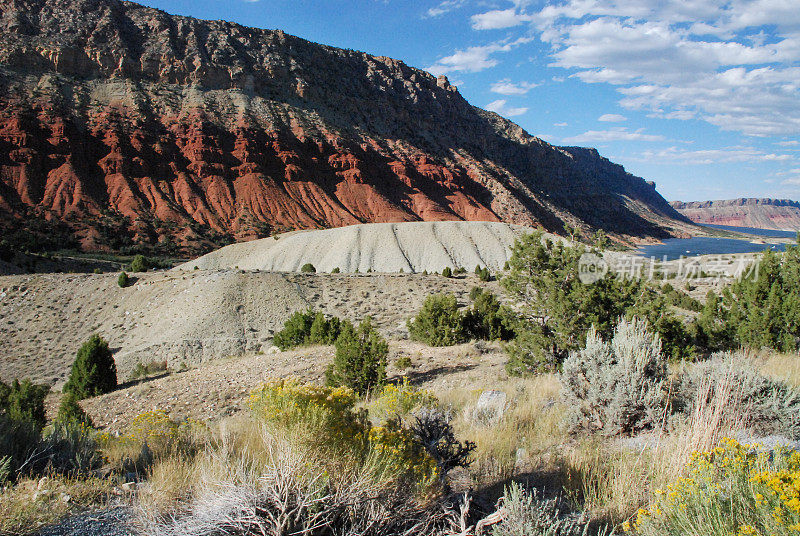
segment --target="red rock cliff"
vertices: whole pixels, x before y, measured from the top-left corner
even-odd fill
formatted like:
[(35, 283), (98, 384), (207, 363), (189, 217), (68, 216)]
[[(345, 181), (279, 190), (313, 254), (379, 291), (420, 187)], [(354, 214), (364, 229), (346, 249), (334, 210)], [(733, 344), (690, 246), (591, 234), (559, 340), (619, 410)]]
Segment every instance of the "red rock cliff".
[(662, 237), (685, 230), (687, 222), (647, 183), (588, 149), (553, 147), (495, 114), (470, 106), (444, 77), (436, 78), (396, 60), (319, 45), (276, 31), (259, 30), (225, 22), (195, 20), (116, 0), (0, 0), (0, 224), (6, 229), (65, 229), (87, 249), (118, 249), (140, 243), (172, 250), (200, 250), (230, 239), (249, 239), (275, 230), (339, 226), (362, 222), (426, 220), (486, 220), (538, 225), (558, 232), (564, 222), (627, 236)]

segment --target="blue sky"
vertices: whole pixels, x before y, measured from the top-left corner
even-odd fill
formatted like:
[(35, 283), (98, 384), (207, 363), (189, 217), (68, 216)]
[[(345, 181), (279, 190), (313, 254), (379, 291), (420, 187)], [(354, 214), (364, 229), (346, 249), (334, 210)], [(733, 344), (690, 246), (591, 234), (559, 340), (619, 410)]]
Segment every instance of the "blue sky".
[(560, 0), (556, 1), (496, 0), (255, 0), (143, 0), (144, 4), (172, 13), (210, 19), (223, 19), (261, 28), (278, 29), (317, 42), (396, 58), (436, 74), (446, 74), (471, 104), (496, 111), (552, 144), (591, 146), (632, 173), (657, 182), (659, 192), (668, 199), (694, 200), (745, 197), (774, 197), (800, 199), (800, 7), (797, 0)]

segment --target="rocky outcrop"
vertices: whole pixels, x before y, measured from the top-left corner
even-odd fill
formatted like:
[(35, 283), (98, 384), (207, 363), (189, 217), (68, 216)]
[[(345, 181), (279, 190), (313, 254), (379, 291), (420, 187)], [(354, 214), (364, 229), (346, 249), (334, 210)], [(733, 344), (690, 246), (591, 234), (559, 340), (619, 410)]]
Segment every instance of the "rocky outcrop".
[(675, 201), (670, 204), (684, 215), (696, 223), (792, 231), (800, 230), (800, 202), (784, 199), (756, 198), (739, 198), (730, 200), (686, 202)]
[(0, 0), (0, 222), (5, 228), (64, 223), (85, 249), (118, 249), (146, 243), (163, 251), (200, 250), (223, 242), (264, 236), (276, 230), (334, 227), (363, 222), (475, 220), (537, 225), (557, 232), (565, 221), (591, 232), (597, 227), (622, 236), (659, 237), (688, 232), (692, 227), (649, 184), (588, 149), (553, 147), (497, 115), (469, 105), (445, 77), (435, 77), (393, 59), (319, 45), (276, 31), (254, 29), (220, 21), (200, 21), (117, 0)]

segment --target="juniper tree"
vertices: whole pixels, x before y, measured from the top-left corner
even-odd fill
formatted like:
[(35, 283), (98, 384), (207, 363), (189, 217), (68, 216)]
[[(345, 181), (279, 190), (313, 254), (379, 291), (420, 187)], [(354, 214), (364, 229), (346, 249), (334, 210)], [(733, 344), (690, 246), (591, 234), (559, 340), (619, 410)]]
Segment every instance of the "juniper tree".
[(117, 369), (112, 353), (106, 341), (96, 334), (80, 347), (72, 367), (70, 376), (63, 389), (63, 393), (73, 393), (79, 400), (103, 394), (114, 390), (117, 386)]

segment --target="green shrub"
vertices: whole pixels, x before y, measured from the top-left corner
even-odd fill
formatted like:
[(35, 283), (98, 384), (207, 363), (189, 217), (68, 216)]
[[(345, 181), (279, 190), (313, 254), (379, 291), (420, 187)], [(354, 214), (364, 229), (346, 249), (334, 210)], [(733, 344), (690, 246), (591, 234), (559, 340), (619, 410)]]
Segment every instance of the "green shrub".
[(155, 362), (155, 361), (147, 364), (137, 363), (130, 375), (130, 378), (134, 380), (136, 379), (145, 378), (168, 371), (168, 365), (166, 361), (161, 361)]
[(329, 345), (334, 343), (341, 330), (342, 321), (338, 318), (334, 317), (327, 319), (324, 314), (320, 312), (314, 313), (310, 311), (296, 312), (290, 316), (284, 325), (283, 329), (274, 335), (273, 343), (281, 349), (285, 350), (305, 345), (318, 344)]
[(476, 264), (475, 273), (481, 281), (486, 282), (491, 281), (491, 274), (487, 267), (482, 267)]
[(411, 339), (425, 342), (432, 346), (448, 346), (464, 342), (467, 337), (464, 329), (462, 315), (459, 309), (455, 296), (451, 294), (434, 294), (426, 298), (420, 311), (415, 318), (407, 323)]
[(84, 399), (113, 391), (117, 386), (117, 373), (115, 361), (107, 342), (98, 335), (93, 335), (79, 350), (72, 366), (70, 376), (63, 389), (63, 393), (72, 393), (79, 399)]
[(273, 343), (282, 350), (290, 349), (305, 344), (311, 330), (315, 315), (310, 311), (293, 313), (285, 323), (283, 329), (274, 335)]
[(117, 280), (119, 288), (124, 288), (128, 287), (130, 283), (128, 274), (124, 271), (119, 274), (118, 281)]
[(554, 352), (548, 350), (542, 345), (542, 341), (545, 337), (542, 327), (537, 323), (524, 323), (520, 322), (515, 331), (515, 337), (504, 347), (508, 358), (505, 367), (507, 372), (511, 375), (519, 375), (552, 372), (557, 371), (560, 367), (561, 363), (557, 358)]
[(131, 262), (128, 269), (132, 272), (147, 272), (152, 266), (151, 260), (143, 255), (136, 255)]
[(304, 273), (316, 273), (316, 268), (310, 263), (305, 263), (301, 268), (301, 272)]
[(629, 434), (655, 426), (663, 420), (667, 404), (667, 359), (663, 356), (660, 337), (650, 332), (646, 321), (634, 318), (630, 321), (622, 319), (616, 328), (612, 340), (606, 343), (594, 328), (588, 332), (585, 348), (570, 354), (563, 364), (563, 371), (560, 377), (569, 422), (574, 427), (602, 433), (606, 435)]
[(0, 382), (0, 410), (11, 420), (17, 422), (28, 422), (33, 424), (39, 429), (43, 428), (46, 423), (44, 401), (50, 390), (49, 386), (33, 384), (30, 380), (26, 379), (21, 382), (15, 379), (10, 386)]
[(56, 422), (61, 423), (74, 423), (83, 424), (87, 426), (93, 426), (92, 422), (90, 418), (79, 404), (79, 400), (74, 393), (68, 392), (62, 396), (57, 415)]
[(360, 395), (364, 395), (384, 384), (386, 377), (386, 361), (388, 353), (388, 344), (372, 325), (370, 317), (368, 317), (356, 328), (349, 322), (344, 322), (335, 344), (336, 351), (333, 363), (326, 372), (326, 377), (329, 384), (349, 387)]
[(398, 358), (395, 362), (395, 367), (399, 370), (404, 370), (413, 367), (413, 363), (410, 357), (405, 355)]
[(508, 309), (501, 306), (499, 301), (493, 293), (488, 291), (482, 291), (477, 287), (480, 291), (475, 294), (472, 307), (463, 314), (463, 327), (470, 338), (485, 340), (509, 340), (513, 338), (515, 333), (512, 327), (512, 314)]
[(6, 413), (0, 413), (0, 460), (4, 460), (6, 479), (14, 480), (20, 473), (31, 474), (41, 469), (40, 456), (36, 455), (41, 437), (41, 427), (36, 423), (25, 420), (21, 421), (10, 418)]
[(442, 276), (447, 278), (451, 278), (453, 276), (452, 269), (449, 267), (445, 267), (442, 271)]
[(340, 273), (340, 268), (338, 267), (336, 267), (330, 272), (335, 274)]
[[(491, 536), (586, 536), (589, 528), (589, 519), (585, 516), (570, 516), (557, 499), (540, 499), (537, 495), (536, 490), (528, 493), (519, 483), (513, 483), (505, 490), (504, 503), (505, 515), (501, 522), (492, 527)], [(606, 534), (605, 530), (598, 534)]]
[(32, 384), (29, 379), (21, 382), (14, 380), (10, 386), (0, 382), (0, 460), (1, 470), (0, 481), (16, 478), (20, 473), (31, 474), (42, 469), (44, 464), (40, 445), (41, 431), (46, 422), (44, 400), (50, 390), (48, 386)]
[(98, 449), (98, 444), (95, 438), (95, 433), (88, 423), (77, 420), (62, 420), (58, 419), (46, 429), (39, 448), (46, 459), (48, 468), (58, 473), (74, 476), (81, 474), (85, 475), (101, 466), (104, 461)]
[(314, 344), (329, 345), (334, 344), (340, 333), (341, 329), (341, 322), (339, 318), (335, 317), (327, 319), (323, 313), (317, 312), (311, 325), (307, 341), (308, 344)]

